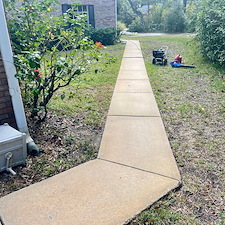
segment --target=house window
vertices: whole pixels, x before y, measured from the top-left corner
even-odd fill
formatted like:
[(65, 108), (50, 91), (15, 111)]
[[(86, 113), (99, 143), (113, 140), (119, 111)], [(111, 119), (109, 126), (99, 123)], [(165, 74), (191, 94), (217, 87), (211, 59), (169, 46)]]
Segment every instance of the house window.
[[(94, 5), (79, 5), (74, 8), (75, 12), (76, 12), (80, 14), (86, 14), (87, 16), (87, 20), (88, 24), (89, 24), (93, 27), (95, 27), (94, 9)], [(62, 4), (62, 13), (66, 13), (67, 11), (67, 10), (71, 8), (71, 5), (67, 4)]]

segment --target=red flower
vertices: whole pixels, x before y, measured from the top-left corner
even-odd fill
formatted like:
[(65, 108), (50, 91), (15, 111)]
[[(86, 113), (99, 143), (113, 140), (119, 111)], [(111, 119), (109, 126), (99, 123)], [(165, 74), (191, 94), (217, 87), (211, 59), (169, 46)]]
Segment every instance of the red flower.
[(41, 72), (38, 70), (34, 70), (35, 78), (35, 79), (39, 80), (37, 79), (41, 79)]
[(97, 49), (104, 47), (102, 46), (104, 45), (100, 42), (96, 42), (94, 47)]

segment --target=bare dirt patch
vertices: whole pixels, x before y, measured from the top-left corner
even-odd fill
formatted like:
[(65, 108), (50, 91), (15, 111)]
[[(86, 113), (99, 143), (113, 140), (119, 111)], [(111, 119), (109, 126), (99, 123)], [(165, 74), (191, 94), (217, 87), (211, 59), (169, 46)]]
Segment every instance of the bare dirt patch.
[(28, 155), (26, 166), (20, 166), (13, 168), (18, 175), (14, 176), (6, 172), (2, 172), (0, 175), (1, 184), (0, 182), (0, 197), (42, 180), (71, 168), (89, 160), (96, 158), (102, 133), (102, 127), (94, 128), (84, 124), (84, 117), (75, 117), (55, 114), (54, 112), (50, 112), (45, 122), (41, 124), (38, 124), (28, 118), (29, 130), (36, 143), (40, 149), (40, 155), (36, 157)]

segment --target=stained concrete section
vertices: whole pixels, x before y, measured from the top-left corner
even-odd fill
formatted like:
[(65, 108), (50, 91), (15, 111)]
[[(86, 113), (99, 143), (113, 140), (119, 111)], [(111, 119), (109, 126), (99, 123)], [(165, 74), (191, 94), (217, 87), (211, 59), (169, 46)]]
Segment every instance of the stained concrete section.
[(162, 121), (160, 117), (137, 117), (115, 116), (110, 116), (107, 120), (102, 140), (98, 157), (104, 159), (137, 168), (142, 169), (154, 173), (180, 180), (180, 176), (166, 134)]
[(108, 114), (108, 115), (119, 116), (155, 116), (160, 117), (160, 114), (153, 93), (117, 93), (115, 92), (111, 101), (110, 108)]
[(178, 185), (178, 181), (150, 173), (116, 164), (100, 160), (94, 160), (74, 168), (24, 189), (7, 196), (0, 199), (0, 207), (1, 217), (5, 225), (47, 225), (51, 224), (56, 225), (85, 225), (89, 224), (94, 225), (121, 225), (151, 204), (174, 188)]

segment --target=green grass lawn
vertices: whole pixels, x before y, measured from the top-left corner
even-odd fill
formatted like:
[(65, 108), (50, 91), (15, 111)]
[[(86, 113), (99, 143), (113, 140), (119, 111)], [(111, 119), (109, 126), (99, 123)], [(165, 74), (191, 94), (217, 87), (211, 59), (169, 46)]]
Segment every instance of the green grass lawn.
[[(225, 70), (213, 64), (203, 57), (197, 42), (194, 37), (182, 35), (168, 35), (166, 36), (125, 38), (140, 40), (150, 81), (157, 101), (170, 143), (182, 177), (182, 187), (178, 190), (172, 192), (146, 210), (130, 222), (129, 225), (166, 224), (225, 224), (225, 168), (224, 164), (225, 148), (224, 150), (225, 142)], [(168, 46), (168, 61), (171, 62), (178, 53), (182, 55), (184, 64), (194, 64), (197, 68), (172, 68), (169, 64), (168, 66), (152, 65), (152, 50), (160, 48), (162, 46)]]
[[(106, 60), (102, 59), (97, 65), (94, 65), (90, 72), (81, 75), (75, 80), (67, 87), (57, 92), (57, 93), (49, 105), (49, 109), (55, 111), (59, 114), (63, 114), (69, 116), (80, 117), (84, 117), (84, 123), (94, 128), (104, 125), (105, 115), (106, 117), (106, 112), (109, 108), (109, 105), (111, 100), (112, 94), (115, 84), (119, 70), (122, 56), (125, 45), (123, 44), (117, 44), (113, 46), (108, 46), (104, 49), (101, 50), (108, 55), (106, 56), (115, 58), (113, 62), (105, 65)], [(61, 100), (60, 96), (65, 94), (65, 99)]]

